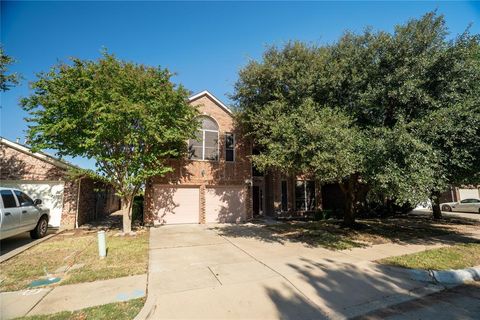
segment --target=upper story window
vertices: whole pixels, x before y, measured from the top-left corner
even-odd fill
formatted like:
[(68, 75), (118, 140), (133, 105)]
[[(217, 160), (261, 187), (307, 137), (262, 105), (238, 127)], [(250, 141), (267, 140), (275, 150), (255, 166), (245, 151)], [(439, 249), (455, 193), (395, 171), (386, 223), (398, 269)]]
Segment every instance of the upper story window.
[(218, 137), (219, 133), (218, 131), (219, 127), (215, 120), (206, 116), (202, 116), (198, 118), (201, 125), (201, 129), (197, 133), (195, 139), (189, 139), (189, 159), (196, 160), (209, 160), (218, 161)]
[(226, 133), (225, 136), (225, 161), (230, 162), (236, 161), (235, 160), (235, 137), (233, 133)]

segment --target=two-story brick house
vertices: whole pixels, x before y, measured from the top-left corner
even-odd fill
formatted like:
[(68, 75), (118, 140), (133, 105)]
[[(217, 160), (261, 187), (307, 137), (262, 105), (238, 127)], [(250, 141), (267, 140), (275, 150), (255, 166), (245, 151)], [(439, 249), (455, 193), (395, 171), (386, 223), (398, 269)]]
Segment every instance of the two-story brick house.
[(254, 169), (251, 162), (252, 146), (235, 124), (232, 111), (206, 90), (191, 97), (188, 101), (199, 109), (201, 126), (196, 138), (189, 141), (189, 159), (172, 161), (175, 171), (164, 177), (156, 177), (147, 181), (145, 195), (145, 221), (157, 224), (228, 222), (243, 222), (257, 215), (275, 215), (281, 212), (302, 212), (321, 208), (321, 191), (319, 185), (312, 181), (294, 177), (287, 177), (279, 173), (262, 174)]

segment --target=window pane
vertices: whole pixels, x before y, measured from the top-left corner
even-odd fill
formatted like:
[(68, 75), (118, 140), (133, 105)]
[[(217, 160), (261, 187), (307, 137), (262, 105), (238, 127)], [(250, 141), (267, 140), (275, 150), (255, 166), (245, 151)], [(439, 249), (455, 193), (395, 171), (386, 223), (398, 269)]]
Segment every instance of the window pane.
[(218, 132), (215, 132), (205, 131), (205, 148), (217, 148), (218, 142)]
[(192, 146), (190, 147), (189, 148), (189, 159), (203, 160), (202, 146), (194, 147), (196, 146)]
[(218, 160), (218, 150), (215, 146), (215, 148), (207, 148), (205, 145), (205, 155), (204, 160)]
[(234, 150), (232, 149), (228, 149), (227, 148), (225, 157), (226, 161), (231, 162), (235, 161), (234, 160)]
[(32, 206), (33, 204), (33, 200), (28, 196), (24, 193), (16, 190), (14, 191), (20, 204), (20, 206)]
[(190, 139), (189, 142), (188, 151), (189, 155), (189, 159), (203, 159), (202, 146), (203, 148), (203, 131), (201, 130), (196, 133), (196, 139)]
[(234, 135), (231, 133), (226, 133), (225, 138), (225, 145), (227, 149), (233, 149), (234, 147)]
[(216, 122), (211, 118), (207, 117), (202, 117), (200, 118), (202, 125), (202, 129), (211, 130), (218, 130), (218, 126)]
[(296, 210), (304, 211), (305, 209), (305, 186), (304, 181), (296, 181), (295, 192), (295, 201), (296, 207), (295, 205)]
[(281, 201), (282, 211), (287, 211), (288, 209), (288, 204), (287, 187), (287, 181), (282, 181), (281, 184)]
[(225, 136), (225, 157), (226, 161), (234, 161), (234, 135), (231, 133), (226, 133)]
[(307, 205), (307, 210), (314, 210), (315, 208), (315, 182), (313, 181), (307, 181), (306, 183)]
[(3, 201), (4, 207), (5, 208), (13, 208), (17, 206), (16, 203), (13, 193), (9, 190), (0, 190), (0, 193)]

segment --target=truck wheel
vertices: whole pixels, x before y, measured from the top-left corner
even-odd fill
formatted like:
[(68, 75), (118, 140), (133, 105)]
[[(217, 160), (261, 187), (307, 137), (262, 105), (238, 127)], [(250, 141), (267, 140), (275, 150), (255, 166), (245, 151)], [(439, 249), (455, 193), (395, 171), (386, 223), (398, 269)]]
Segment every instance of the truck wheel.
[(37, 239), (41, 238), (45, 236), (48, 230), (48, 219), (46, 216), (42, 216), (39, 220), (36, 227), (31, 232), (30, 230), (30, 235), (32, 239)]

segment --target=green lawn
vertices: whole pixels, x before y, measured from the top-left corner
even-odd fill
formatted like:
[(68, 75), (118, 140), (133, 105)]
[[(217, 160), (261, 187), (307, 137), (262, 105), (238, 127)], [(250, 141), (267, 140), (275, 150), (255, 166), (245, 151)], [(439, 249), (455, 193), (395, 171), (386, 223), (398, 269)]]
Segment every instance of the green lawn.
[(276, 224), (265, 225), (261, 223), (253, 226), (249, 225), (228, 225), (214, 228), (222, 235), (232, 237), (252, 238), (267, 242), (274, 242), (278, 243), (295, 242), (303, 243), (312, 247), (321, 247), (333, 250), (341, 250), (387, 243), (433, 243), (439, 241), (438, 237), (448, 236), (455, 237), (455, 241), (459, 243), (468, 243), (473, 241), (467, 234), (480, 229), (480, 222), (467, 219), (447, 218), (438, 221), (427, 217), (416, 215), (403, 215), (396, 217), (391, 217), (383, 219), (376, 218), (362, 219), (357, 219), (358, 224), (354, 229), (342, 227), (342, 221), (334, 219), (307, 222), (301, 221), (289, 221)]
[(436, 270), (457, 269), (472, 267), (480, 265), (480, 243), (471, 243), (469, 244), (459, 244), (449, 247), (429, 250), (417, 253), (383, 259), (378, 262), (385, 264), (414, 269)]
[[(103, 259), (98, 259), (98, 249), (96, 239), (96, 233), (77, 232), (73, 235), (58, 235), (40, 244), (29, 249), (17, 256), (0, 264), (0, 291), (13, 291), (27, 288), (31, 282), (45, 276), (45, 269), (49, 273), (62, 278), (60, 285), (108, 279), (132, 275), (143, 274), (147, 272), (148, 256), (148, 232), (144, 232), (132, 237), (114, 237), (115, 232), (107, 232), (107, 257)], [(81, 268), (69, 271), (65, 274), (53, 274), (60, 267), (85, 264)]]
[(143, 306), (145, 301), (144, 297), (124, 302), (114, 303), (83, 309), (78, 311), (70, 312), (66, 311), (48, 315), (33, 316), (18, 318), (15, 320), (82, 320), (91, 319), (114, 320), (131, 320), (139, 313)]

